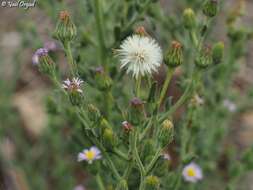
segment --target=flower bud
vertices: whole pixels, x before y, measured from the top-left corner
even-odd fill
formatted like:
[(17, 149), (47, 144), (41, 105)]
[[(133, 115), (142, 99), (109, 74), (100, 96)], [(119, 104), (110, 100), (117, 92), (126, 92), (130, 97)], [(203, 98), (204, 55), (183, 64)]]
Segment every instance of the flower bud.
[(97, 86), (99, 90), (104, 91), (109, 90), (112, 86), (112, 80), (109, 76), (105, 74), (104, 69), (102, 67), (98, 67), (97, 69), (96, 67), (95, 74), (95, 79)]
[(133, 124), (136, 125), (140, 123), (144, 118), (144, 102), (138, 98), (136, 97), (132, 99), (130, 103), (129, 117), (129, 121)]
[(216, 16), (216, 15), (218, 11), (218, 1), (216, 0), (207, 0), (204, 5), (203, 8), (203, 13), (208, 17), (212, 17)]
[(165, 64), (170, 67), (176, 67), (182, 64), (183, 60), (183, 55), (182, 46), (179, 42), (175, 41), (173, 41), (171, 47), (168, 51), (168, 52), (165, 57)]
[(158, 140), (161, 146), (161, 147), (165, 147), (168, 144), (173, 140), (174, 132), (174, 126), (172, 122), (170, 120), (166, 119), (162, 124), (162, 129), (161, 127), (160, 133), (158, 137)]
[(101, 114), (98, 108), (91, 104), (90, 103), (87, 107), (88, 111), (88, 118), (92, 121), (96, 123), (101, 121), (102, 117), (101, 118)]
[(119, 183), (117, 187), (118, 190), (128, 190), (128, 186), (126, 180), (122, 179)]
[(239, 42), (245, 40), (247, 37), (247, 32), (245, 28), (241, 28), (229, 27), (228, 34), (228, 36), (233, 43)]
[(135, 29), (135, 33), (141, 36), (149, 36), (149, 35), (146, 31), (144, 27), (145, 26), (140, 26)]
[(196, 27), (196, 17), (194, 11), (190, 8), (188, 8), (184, 10), (183, 15), (183, 23), (186, 29), (192, 29)]
[(128, 134), (129, 133), (134, 129), (132, 125), (127, 121), (124, 121), (123, 120), (122, 125), (124, 132)]
[(51, 75), (55, 72), (56, 66), (55, 68), (55, 64), (51, 58), (48, 54), (48, 50), (44, 48), (39, 48), (34, 54), (32, 58), (32, 59), (34, 65), (38, 65), (39, 71), (45, 74)]
[(73, 40), (76, 36), (77, 32), (76, 27), (72, 21), (71, 19), (68, 11), (61, 11), (59, 15), (59, 19), (56, 28), (55, 33), (55, 37), (59, 40), (64, 44)]
[(160, 181), (158, 177), (154, 176), (148, 176), (147, 178), (146, 176), (145, 182), (146, 188), (144, 189), (149, 190), (158, 190), (160, 186)]
[(103, 144), (106, 148), (111, 149), (117, 145), (117, 138), (112, 129), (110, 128), (105, 128), (103, 131), (102, 138)]
[(213, 46), (212, 53), (212, 59), (214, 64), (218, 64), (222, 62), (224, 54), (224, 44), (223, 42), (219, 42), (217, 43)]
[(203, 69), (206, 68), (212, 64), (212, 54), (210, 46), (205, 46), (199, 53), (196, 58), (195, 61), (195, 65), (199, 68)]

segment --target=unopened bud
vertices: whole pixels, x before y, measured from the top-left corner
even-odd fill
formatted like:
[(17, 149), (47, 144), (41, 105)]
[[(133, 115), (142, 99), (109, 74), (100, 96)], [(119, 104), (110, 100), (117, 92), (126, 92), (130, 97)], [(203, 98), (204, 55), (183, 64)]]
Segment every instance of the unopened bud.
[(173, 140), (174, 132), (174, 126), (172, 122), (170, 120), (166, 119), (162, 124), (162, 129), (161, 127), (160, 133), (158, 138), (159, 144), (160, 142), (161, 147), (165, 147), (167, 145)]
[(144, 27), (145, 26), (140, 26), (135, 29), (135, 33), (141, 36), (149, 36)]
[(196, 27), (196, 17), (194, 11), (190, 8), (188, 8), (184, 10), (183, 15), (183, 23), (186, 29), (192, 29)]
[(218, 9), (218, 1), (216, 0), (207, 0), (204, 5), (203, 8), (203, 13), (208, 17), (213, 17), (217, 15)]
[(233, 43), (234, 43), (245, 40), (247, 37), (247, 30), (245, 28), (241, 28), (229, 27), (228, 34), (228, 36)]
[(127, 121), (123, 121), (122, 124), (123, 129), (125, 133), (129, 133), (134, 129), (132, 125)]
[(95, 122), (99, 122), (101, 119), (101, 114), (98, 108), (91, 104), (90, 103), (87, 107), (88, 111), (88, 116), (91, 121)]
[(112, 148), (115, 147), (117, 143), (117, 138), (112, 129), (110, 128), (106, 128), (103, 130), (102, 141), (103, 139), (103, 144), (106, 148), (110, 149), (114, 149)]
[(195, 65), (199, 68), (204, 69), (211, 65), (212, 63), (212, 56), (211, 47), (209, 46), (205, 46), (199, 53), (196, 58), (195, 61)]
[(215, 44), (212, 49), (212, 56), (213, 62), (214, 64), (218, 64), (222, 62), (224, 54), (224, 44), (223, 42), (219, 42)]
[(34, 65), (38, 65), (40, 72), (45, 73), (43, 74), (53, 75), (54, 72), (56, 68), (55, 64), (51, 58), (48, 54), (48, 50), (44, 48), (39, 48), (34, 54), (32, 58), (33, 63)]
[(154, 176), (150, 176), (146, 177), (145, 183), (146, 187), (146, 190), (158, 190), (160, 186), (160, 181), (158, 177)]
[(170, 67), (176, 67), (181, 65), (183, 61), (183, 55), (182, 46), (179, 42), (175, 41), (173, 41), (172, 44), (165, 57), (165, 64)]
[(112, 86), (112, 80), (104, 71), (103, 67), (98, 67), (97, 69), (96, 67), (95, 74), (95, 79), (98, 89), (102, 90), (100, 91), (105, 91), (110, 89)]
[(55, 32), (55, 37), (59, 40), (64, 44), (73, 40), (76, 36), (77, 32), (76, 27), (72, 21), (70, 17), (70, 15), (68, 11), (62, 11), (59, 13), (59, 17)]
[(132, 99), (130, 103), (129, 117), (129, 121), (133, 124), (136, 125), (138, 124), (143, 120), (144, 116), (144, 102), (138, 98), (136, 97)]

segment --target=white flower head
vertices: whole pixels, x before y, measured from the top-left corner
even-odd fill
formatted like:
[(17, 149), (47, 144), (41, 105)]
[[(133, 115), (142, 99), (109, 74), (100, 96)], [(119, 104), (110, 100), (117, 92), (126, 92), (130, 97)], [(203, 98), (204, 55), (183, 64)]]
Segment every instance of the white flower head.
[(160, 47), (157, 42), (153, 39), (149, 37), (135, 34), (126, 38), (120, 46), (120, 49), (117, 51), (120, 58), (121, 66), (121, 68), (126, 67), (127, 69), (127, 73), (131, 72), (133, 76), (133, 77), (138, 78), (139, 76), (143, 76), (157, 71), (162, 62), (162, 51)]
[(225, 99), (223, 102), (223, 106), (227, 108), (229, 112), (233, 113), (236, 112), (237, 108), (236, 104), (230, 100), (229, 99)]
[(193, 162), (189, 163), (191, 164), (186, 165), (183, 169), (182, 175), (183, 175), (184, 180), (190, 182), (195, 183), (203, 178), (202, 169), (201, 170), (200, 166)]
[(93, 164), (91, 163), (95, 160), (101, 159), (102, 158), (101, 153), (101, 152), (97, 147), (93, 146), (89, 149), (85, 149), (81, 152), (78, 155), (78, 162), (86, 160), (84, 161), (87, 161), (89, 164)]
[(83, 82), (81, 79), (77, 78), (73, 78), (72, 80), (68, 79), (64, 81), (63, 80), (62, 88), (68, 91), (72, 92), (76, 92), (83, 93), (82, 88), (81, 90), (81, 86)]

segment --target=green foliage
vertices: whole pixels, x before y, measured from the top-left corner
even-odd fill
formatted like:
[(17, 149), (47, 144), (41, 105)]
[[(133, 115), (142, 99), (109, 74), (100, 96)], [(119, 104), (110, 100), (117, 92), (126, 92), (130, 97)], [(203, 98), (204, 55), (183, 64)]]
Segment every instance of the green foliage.
[[(250, 37), (250, 32), (237, 27), (230, 22), (227, 27), (229, 43), (225, 45), (220, 42), (215, 42), (207, 49), (205, 43), (210, 40), (210, 33), (216, 18), (219, 2), (212, 0), (204, 2), (200, 1), (181, 1), (174, 4), (181, 10), (191, 7), (183, 12), (179, 11), (167, 14), (156, 0), (127, 0), (123, 1), (115, 0), (109, 1), (99, 0), (77, 1), (73, 7), (66, 6), (64, 2), (47, 0), (40, 3), (40, 7), (49, 15), (56, 25), (55, 33), (51, 32), (61, 43), (68, 63), (69, 70), (65, 74), (56, 67), (58, 60), (51, 64), (49, 78), (53, 83), (55, 90), (46, 100), (46, 104), (49, 120), (48, 127), (41, 138), (41, 142), (35, 144), (39, 151), (32, 150), (28, 141), (22, 138), (23, 134), (16, 132), (10, 136), (17, 141), (19, 151), (16, 164), (25, 171), (27, 176), (33, 176), (33, 180), (29, 181), (31, 189), (72, 189), (76, 184), (84, 179), (84, 173), (88, 172), (90, 176), (85, 183), (88, 189), (111, 190), (134, 190), (157, 189), (163, 190), (198, 189), (209, 190), (214, 180), (221, 189), (236, 189), (240, 177), (247, 171), (252, 170), (253, 160), (253, 153), (252, 149), (247, 150), (238, 158), (223, 146), (225, 139), (228, 134), (231, 117), (240, 109), (247, 109), (243, 105), (233, 112), (228, 110), (223, 104), (224, 100), (232, 98), (236, 101), (244, 99), (241, 95), (231, 91), (233, 75), (236, 71), (238, 59), (244, 55), (242, 48)], [(132, 78), (123, 70), (119, 68), (119, 58), (115, 56), (122, 41), (133, 33), (138, 25), (145, 25), (147, 30), (142, 35), (157, 39), (165, 50), (171, 42), (172, 46), (167, 51), (163, 51), (164, 57), (163, 69), (168, 69), (164, 83), (159, 86), (156, 77), (150, 76)], [(182, 176), (182, 169), (191, 162), (196, 162), (202, 169), (205, 178), (193, 185)], [(1, 122), (16, 130), (17, 116), (4, 117), (13, 111), (7, 94), (0, 98), (9, 101), (1, 101)], [(95, 145), (101, 152), (102, 157), (94, 160), (91, 154), (91, 164), (87, 163), (88, 158), (79, 163), (75, 159), (79, 152)], [(179, 98), (166, 96), (168, 89), (176, 72), (176, 66), (181, 72), (176, 79), (182, 93)], [(65, 76), (72, 78), (77, 77), (84, 80), (84, 86), (71, 86), (71, 90), (62, 89), (61, 83)], [(62, 12), (57, 23), (56, 14), (63, 7), (73, 13)], [(224, 157), (227, 168), (219, 168), (219, 160)], [(10, 129), (6, 127), (0, 130), (1, 137), (8, 134)], [(172, 153), (170, 159), (164, 157), (167, 147)], [(227, 182), (221, 174), (220, 169), (228, 176)], [(177, 111), (182, 107), (186, 109), (181, 112)], [(38, 42), (34, 42), (34, 47), (38, 46)], [(50, 188), (48, 181), (53, 181)], [(251, 92), (247, 96), (253, 96)]]

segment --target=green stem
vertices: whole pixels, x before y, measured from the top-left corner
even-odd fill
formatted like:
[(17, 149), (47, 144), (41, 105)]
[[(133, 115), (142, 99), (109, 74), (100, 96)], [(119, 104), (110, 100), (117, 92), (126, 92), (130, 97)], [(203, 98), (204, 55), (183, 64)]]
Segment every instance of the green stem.
[(92, 136), (90, 138), (92, 142), (94, 142), (95, 145), (99, 147), (99, 148), (102, 152), (103, 156), (107, 162), (109, 166), (110, 167), (112, 172), (117, 180), (120, 181), (122, 178), (119, 173), (115, 166), (113, 161), (112, 161), (110, 157), (106, 151), (103, 145), (99, 142), (95, 136), (96, 135), (91, 134), (88, 136)]
[(155, 154), (155, 155), (148, 166), (147, 165), (146, 174), (144, 175), (148, 175), (148, 173), (152, 170), (156, 163), (158, 159), (161, 155), (162, 149), (158, 149), (156, 153)]
[(96, 176), (96, 181), (100, 190), (106, 190), (101, 177), (98, 173)]
[(173, 68), (168, 68), (166, 79), (163, 86), (160, 97), (158, 101), (158, 110), (159, 108), (160, 107), (163, 100), (165, 98), (168, 87), (173, 75), (175, 69)]
[(70, 42), (67, 42), (63, 44), (65, 49), (67, 59), (70, 69), (70, 71), (73, 78), (75, 76), (75, 72), (77, 68), (76, 67), (73, 57), (70, 45)]
[(196, 49), (199, 49), (199, 43), (195, 30), (191, 30), (190, 32), (190, 36), (193, 43)]
[(144, 177), (141, 181), (140, 185), (139, 190), (145, 190), (145, 188)]
[(191, 81), (186, 88), (186, 89), (183, 94), (179, 99), (167, 112), (163, 113), (161, 117), (160, 116), (159, 121), (162, 121), (169, 117), (172, 114), (181, 106), (191, 97), (194, 92), (194, 91), (197, 86), (198, 79), (199, 81), (200, 79), (200, 74), (198, 69), (197, 69), (192, 73), (192, 77)]
[(135, 94), (136, 92), (136, 97), (140, 97), (141, 81), (141, 76), (137, 76), (139, 77), (136, 79), (136, 87), (135, 92), (136, 90)]
[(159, 120), (160, 121), (162, 121), (166, 119), (167, 118), (176, 111), (179, 107), (183, 105), (188, 98), (192, 95), (192, 88), (193, 84), (191, 82), (186, 89), (183, 94), (179, 99), (168, 111), (163, 114)]
[(145, 169), (139, 156), (139, 154), (137, 148), (137, 144), (138, 134), (137, 132), (133, 132), (135, 133), (134, 136), (134, 147), (133, 154), (138, 166), (142, 177), (145, 175)]
[(113, 152), (118, 156), (123, 159), (127, 161), (129, 161), (129, 159), (127, 155), (123, 152), (116, 148), (114, 148)]
[(131, 161), (130, 162), (127, 167), (127, 168), (124, 173), (123, 177), (126, 181), (127, 180), (129, 176), (134, 165), (134, 161), (133, 160)]
[(143, 189), (144, 179), (145, 173), (145, 169), (139, 156), (138, 150), (137, 149), (137, 145), (138, 133), (135, 131), (134, 131), (131, 137), (131, 143), (130, 141), (132, 148), (131, 148), (133, 152), (133, 157), (136, 162), (140, 172), (141, 178), (140, 186), (139, 189), (141, 190), (145, 190)]
[(95, 16), (96, 23), (98, 35), (99, 45), (100, 63), (104, 67), (105, 71), (107, 71), (106, 56), (106, 47), (105, 43), (104, 30), (103, 23), (104, 23), (103, 19), (102, 4), (101, 0), (94, 0), (94, 4)]
[(181, 165), (179, 168), (179, 169), (175, 182), (175, 184), (173, 190), (178, 190), (180, 188), (182, 181), (181, 173), (182, 167)]
[(152, 117), (149, 121), (149, 122), (143, 131), (140, 135), (140, 141), (142, 141), (146, 135), (148, 131), (149, 131), (152, 126), (152, 123), (153, 119)]

